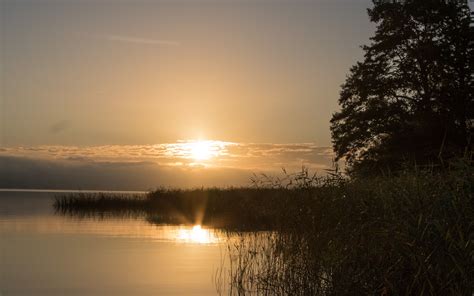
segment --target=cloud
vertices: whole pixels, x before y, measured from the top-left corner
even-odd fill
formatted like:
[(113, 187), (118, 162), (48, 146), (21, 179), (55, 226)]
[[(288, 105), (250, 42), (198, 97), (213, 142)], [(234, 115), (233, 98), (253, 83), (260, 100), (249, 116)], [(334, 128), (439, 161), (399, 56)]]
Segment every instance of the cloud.
[(179, 46), (180, 42), (174, 40), (154, 39), (135, 37), (131, 36), (113, 35), (109, 35), (105, 38), (110, 41), (127, 43), (142, 44), (147, 45), (168, 46)]
[(207, 167), (222, 168), (231, 168), (261, 171), (279, 170), (283, 167), (290, 169), (297, 169), (303, 165), (318, 170), (322, 170), (331, 166), (334, 155), (330, 147), (318, 146), (312, 143), (284, 144), (258, 143), (239, 143), (212, 141), (209, 145), (215, 152), (212, 158), (207, 161), (197, 162), (192, 156), (192, 147), (188, 141), (179, 141), (175, 143), (169, 143), (150, 145), (115, 145), (80, 147), (72, 146), (47, 146), (25, 147), (3, 147), (3, 151), (0, 151), (0, 155), (46, 159), (99, 162), (151, 162), (166, 166), (195, 166), (201, 164)]
[(183, 187), (210, 186), (236, 186), (249, 185), (249, 178), (255, 173), (279, 174), (284, 167), (289, 173), (299, 171), (303, 165), (311, 170), (322, 174), (331, 167), (333, 156), (331, 148), (318, 146), (312, 143), (286, 144), (213, 142), (218, 152), (211, 159), (200, 162), (190, 157), (189, 141), (180, 141), (176, 143), (149, 145), (116, 145), (83, 147), (69, 146), (0, 147), (0, 188), (36, 188), (59, 189), (97, 189), (120, 190), (145, 190), (159, 186)]

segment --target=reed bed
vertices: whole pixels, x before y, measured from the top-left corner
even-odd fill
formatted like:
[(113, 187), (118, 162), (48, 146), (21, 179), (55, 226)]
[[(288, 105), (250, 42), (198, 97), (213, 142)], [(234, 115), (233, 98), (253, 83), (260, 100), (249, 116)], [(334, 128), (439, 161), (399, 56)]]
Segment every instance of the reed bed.
[(128, 211), (143, 213), (150, 223), (202, 224), (218, 228), (229, 234), (226, 262), (218, 273), (219, 292), (234, 295), (471, 295), (474, 291), (474, 175), (472, 165), (444, 173), (412, 171), (395, 176), (349, 180), (337, 175), (322, 177), (310, 176), (307, 171), (287, 178), (278, 179), (262, 176), (256, 180), (252, 188), (204, 189), (184, 190), (160, 189), (143, 196), (111, 196), (106, 194), (58, 196), (55, 205), (57, 210), (64, 214), (107, 212), (119, 215)]
[(78, 193), (59, 195), (55, 197), (54, 207), (57, 213), (62, 215), (83, 216), (105, 215), (126, 216), (138, 214), (145, 216), (150, 223), (163, 224), (184, 224), (191, 225), (200, 224), (228, 230), (250, 231), (274, 229), (279, 222), (275, 219), (287, 199), (291, 198), (292, 192), (288, 189), (266, 188), (232, 188), (222, 189), (216, 188), (184, 190), (178, 189), (167, 189), (161, 188), (144, 195), (129, 195), (109, 193)]
[(240, 234), (240, 240), (233, 240), (228, 246), (228, 265), (219, 274), (228, 276), (228, 288), (226, 292), (231, 295), (471, 295), (474, 291), (474, 207), (473, 192), (474, 180), (471, 167), (464, 171), (440, 175), (423, 172), (402, 174), (398, 176), (357, 180), (324, 187), (310, 192), (307, 198), (295, 197), (294, 207), (287, 206), (286, 221), (277, 231), (268, 233)]

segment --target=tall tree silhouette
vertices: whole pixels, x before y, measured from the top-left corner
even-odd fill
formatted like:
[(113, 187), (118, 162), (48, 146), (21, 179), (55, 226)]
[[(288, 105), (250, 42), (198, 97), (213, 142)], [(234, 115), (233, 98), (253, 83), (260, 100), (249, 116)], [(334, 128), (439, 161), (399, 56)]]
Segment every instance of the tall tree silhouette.
[(473, 73), (474, 52), (470, 27), (470, 15), (467, 1), (429, 0), (415, 0), (391, 1), (374, 1), (374, 5), (368, 12), (371, 21), (376, 23), (376, 31), (369, 45), (362, 47), (365, 53), (364, 60), (353, 66), (342, 88), (339, 101), (341, 110), (333, 115), (331, 122), (331, 129), (334, 148), (338, 159), (345, 158), (353, 171), (365, 173), (376, 172), (380, 169), (397, 169), (404, 161), (414, 161), (419, 164), (424, 164), (443, 161), (462, 153), (468, 149), (473, 152), (470, 138), (474, 130)]

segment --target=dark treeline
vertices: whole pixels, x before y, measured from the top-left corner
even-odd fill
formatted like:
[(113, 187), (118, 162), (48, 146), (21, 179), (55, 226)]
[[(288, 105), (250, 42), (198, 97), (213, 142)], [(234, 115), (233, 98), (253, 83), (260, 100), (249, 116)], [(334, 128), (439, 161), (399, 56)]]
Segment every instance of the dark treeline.
[(341, 110), (332, 116), (331, 127), (334, 147), (337, 157), (348, 161), (354, 175), (365, 175), (398, 172), (405, 165), (426, 165), (444, 168), (449, 165), (449, 160), (466, 156), (472, 159), (474, 123), (474, 52), (473, 31), (470, 25), (470, 11), (466, 1), (418, 0), (400, 1), (375, 1), (373, 9), (369, 9), (370, 20), (378, 25), (369, 45), (363, 45), (364, 59), (353, 66), (342, 88), (340, 99)]

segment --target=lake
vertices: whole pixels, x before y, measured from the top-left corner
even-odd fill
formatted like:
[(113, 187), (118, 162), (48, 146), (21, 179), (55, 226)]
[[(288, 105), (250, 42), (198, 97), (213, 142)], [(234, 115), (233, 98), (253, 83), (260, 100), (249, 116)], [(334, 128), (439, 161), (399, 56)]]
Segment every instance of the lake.
[(215, 281), (216, 272), (222, 264), (225, 251), (225, 242), (211, 229), (207, 229), (196, 226), (167, 226), (153, 225), (141, 218), (115, 218), (99, 219), (95, 217), (85, 217), (81, 218), (56, 215), (52, 206), (54, 196), (58, 192), (0, 192), (0, 296), (11, 295), (213, 295), (217, 293)]

